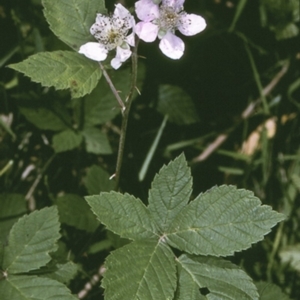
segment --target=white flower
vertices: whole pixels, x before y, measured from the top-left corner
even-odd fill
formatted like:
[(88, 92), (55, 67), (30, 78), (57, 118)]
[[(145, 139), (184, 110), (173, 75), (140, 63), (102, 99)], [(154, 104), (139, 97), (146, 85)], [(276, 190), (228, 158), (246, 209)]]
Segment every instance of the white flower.
[(157, 37), (161, 40), (159, 46), (162, 52), (167, 56), (173, 59), (178, 59), (183, 55), (185, 47), (184, 42), (179, 37), (175, 36), (175, 30), (179, 30), (183, 34), (187, 36), (192, 36), (204, 30), (206, 26), (205, 20), (200, 16), (193, 14), (187, 14), (183, 9), (184, 0), (164, 0), (160, 1), (148, 0), (138, 0), (135, 5), (135, 10), (137, 15), (141, 22), (137, 23), (135, 27), (135, 32), (140, 38), (146, 42), (153, 42)]
[(110, 16), (106, 16), (101, 14), (97, 14), (96, 21), (91, 27), (90, 30), (91, 33), (99, 42), (88, 42), (80, 47), (79, 52), (89, 58), (96, 61), (102, 61), (106, 59), (109, 51), (116, 49), (116, 56), (111, 61), (111, 65), (114, 69), (118, 69), (124, 61), (125, 62), (132, 54), (129, 46), (134, 46), (134, 33), (128, 34), (129, 30), (134, 28), (135, 23), (134, 18), (127, 9), (120, 4), (115, 5), (114, 15)]

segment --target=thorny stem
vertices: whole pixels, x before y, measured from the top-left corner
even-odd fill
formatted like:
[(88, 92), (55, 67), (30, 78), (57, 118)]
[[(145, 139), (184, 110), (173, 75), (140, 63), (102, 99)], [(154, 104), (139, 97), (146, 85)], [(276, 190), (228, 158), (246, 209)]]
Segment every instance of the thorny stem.
[(123, 112), (123, 117), (122, 121), (120, 138), (119, 143), (118, 153), (116, 166), (115, 179), (115, 190), (118, 190), (119, 186), (120, 177), (124, 152), (125, 142), (128, 122), (129, 114), (133, 98), (133, 95), (136, 88), (137, 74), (137, 69), (138, 61), (137, 56), (138, 40), (136, 40), (136, 45), (133, 51), (132, 56), (132, 70), (131, 81), (130, 90), (128, 95), (125, 101), (125, 108)]

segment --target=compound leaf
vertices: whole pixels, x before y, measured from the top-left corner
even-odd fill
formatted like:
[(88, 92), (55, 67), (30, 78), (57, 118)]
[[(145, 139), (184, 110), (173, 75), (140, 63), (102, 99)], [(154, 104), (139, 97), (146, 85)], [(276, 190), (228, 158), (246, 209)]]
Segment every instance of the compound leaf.
[(18, 276), (10, 275), (4, 280), (0, 280), (0, 299), (3, 300), (50, 300), (54, 299), (65, 300), (74, 300), (79, 299), (72, 295), (67, 287), (63, 284), (57, 281), (47, 278), (43, 278), (35, 276)]
[[(249, 300), (260, 299), (257, 290), (250, 277), (242, 270), (228, 261), (213, 257), (197, 257), (185, 255), (181, 255), (177, 261), (179, 270), (179, 283), (176, 300), (183, 300), (187, 299), (191, 300), (210, 299), (234, 300), (238, 299)], [(201, 289), (207, 289), (206, 293), (207, 297), (203, 297), (200, 293)]]
[(8, 244), (4, 249), (3, 268), (9, 273), (22, 273), (37, 269), (42, 266), (43, 266), (51, 260), (49, 253), (55, 251), (57, 248), (56, 242), (60, 237), (59, 231), (60, 225), (58, 218), (58, 212), (56, 207), (48, 207), (50, 208), (45, 208), (39, 211), (35, 211), (29, 215), (26, 215), (19, 219), (18, 223), (15, 223), (10, 232), (8, 239)]
[(83, 139), (82, 135), (77, 133), (72, 130), (65, 130), (53, 136), (53, 147), (56, 153), (72, 150), (78, 147), (81, 143)]
[(138, 199), (128, 194), (123, 194), (115, 192), (108, 193), (104, 192), (99, 195), (90, 196), (84, 197), (98, 218), (100, 222), (107, 226), (107, 228), (116, 233), (122, 237), (134, 240), (139, 239), (150, 238), (155, 236), (155, 230), (154, 225), (150, 217), (150, 213), (140, 199)]
[(66, 194), (57, 198), (55, 202), (57, 205), (59, 211), (60, 221), (69, 225), (85, 231), (91, 232), (95, 231), (99, 224), (99, 223), (95, 216), (91, 211), (89, 206), (83, 198), (77, 195), (73, 194)]
[(8, 65), (9, 67), (22, 73), (31, 78), (32, 81), (39, 83), (46, 87), (54, 86), (56, 90), (69, 89), (73, 98), (78, 98), (90, 93), (96, 86), (102, 74), (98, 65), (95, 61), (88, 60), (84, 56), (72, 51), (56, 51), (52, 52), (41, 52), (33, 55), (20, 63)]
[(134, 242), (112, 252), (108, 257), (105, 263), (106, 270), (102, 284), (105, 289), (105, 298), (111, 300), (141, 300), (160, 300), (173, 299), (176, 283), (176, 266), (174, 256), (170, 248), (165, 243), (161, 242), (148, 240), (144, 241)]
[(42, 1), (44, 8), (44, 14), (49, 24), (52, 31), (64, 42), (72, 48), (78, 51), (81, 45), (94, 40), (90, 32), (90, 28), (95, 21), (96, 15), (98, 13), (106, 13), (105, 4), (105, 0), (91, 0), (87, 1), (77, 0), (44, 0)]
[(151, 217), (156, 221), (157, 225), (161, 230), (163, 232), (168, 230), (173, 220), (188, 202), (192, 191), (192, 179), (190, 169), (188, 166), (184, 155), (181, 155), (166, 166), (163, 166), (162, 168), (153, 180), (151, 188), (149, 192), (149, 204), (148, 208), (151, 213)]
[(254, 196), (252, 192), (242, 189), (237, 189), (233, 186), (225, 186), (215, 187), (200, 195), (186, 206), (173, 222), (170, 231), (166, 234), (166, 238), (170, 245), (192, 254), (197, 254), (219, 256), (231, 255), (236, 251), (240, 251), (249, 248), (251, 244), (260, 241), (270, 230), (274, 226), (280, 221), (285, 219), (284, 215), (272, 210), (270, 206), (262, 205), (259, 199)]

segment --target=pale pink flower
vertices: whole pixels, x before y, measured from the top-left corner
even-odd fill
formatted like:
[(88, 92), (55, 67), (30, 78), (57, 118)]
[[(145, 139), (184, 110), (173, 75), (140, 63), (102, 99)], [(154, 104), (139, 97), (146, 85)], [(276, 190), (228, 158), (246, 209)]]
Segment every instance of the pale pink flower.
[(179, 30), (183, 35), (190, 36), (194, 35), (204, 30), (206, 26), (205, 20), (200, 16), (193, 14), (187, 14), (183, 9), (184, 0), (164, 0), (160, 1), (156, 0), (138, 0), (135, 5), (135, 10), (138, 17), (141, 21), (135, 25), (135, 32), (140, 38), (146, 42), (153, 42), (157, 37), (161, 40), (158, 46), (165, 55), (173, 59), (178, 59), (183, 55), (185, 48), (184, 42), (180, 38), (175, 35), (175, 31)]
[(120, 4), (117, 4), (112, 16), (106, 16), (101, 14), (97, 14), (96, 21), (91, 27), (90, 30), (91, 33), (99, 42), (88, 42), (80, 47), (79, 52), (89, 58), (96, 61), (104, 61), (107, 57), (109, 51), (116, 50), (116, 56), (111, 61), (111, 65), (114, 69), (118, 69), (121, 65), (124, 62), (131, 56), (132, 52), (129, 46), (134, 46), (135, 42), (134, 37), (134, 33), (128, 34), (129, 31), (134, 28), (135, 20), (128, 10)]

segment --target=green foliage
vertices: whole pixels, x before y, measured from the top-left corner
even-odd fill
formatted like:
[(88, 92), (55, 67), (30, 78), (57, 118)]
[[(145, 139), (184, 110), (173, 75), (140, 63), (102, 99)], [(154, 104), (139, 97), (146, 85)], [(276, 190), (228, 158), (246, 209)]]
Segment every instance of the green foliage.
[(79, 229), (84, 230), (91, 232), (95, 231), (99, 224), (95, 217), (90, 210), (89, 207), (82, 197), (74, 194), (67, 194), (59, 197), (55, 200), (55, 205), (56, 203), (58, 209), (61, 222), (75, 227)]
[(282, 292), (280, 288), (274, 284), (270, 283), (262, 282), (260, 282), (256, 284), (260, 297), (259, 299), (262, 300), (272, 300), (276, 299), (285, 300), (290, 300), (290, 298)]
[(180, 125), (186, 125), (195, 123), (199, 121), (199, 118), (196, 111), (195, 106), (190, 96), (182, 89), (176, 86), (168, 85), (160, 85), (159, 90), (159, 95), (157, 109), (161, 114), (168, 115), (169, 122), (170, 121)]
[(17, 221), (19, 217), (26, 213), (26, 209), (25, 200), (23, 196), (19, 194), (0, 194), (0, 220), (1, 224), (0, 237), (0, 241), (4, 242), (6, 239), (12, 226)]
[(91, 25), (95, 22), (96, 13), (106, 13), (105, 3), (104, 0), (91, 0), (87, 1), (77, 0), (42, 0), (44, 8), (44, 13), (52, 31), (64, 42), (72, 48), (77, 51), (81, 45), (90, 41), (91, 40), (90, 29)]
[(32, 81), (40, 83), (44, 86), (48, 87), (53, 86), (58, 90), (66, 89), (70, 89), (73, 98), (78, 98), (90, 93), (96, 86), (101, 76), (101, 72), (97, 63), (87, 59), (83, 56), (77, 53), (68, 51), (56, 51), (54, 52), (44, 52), (33, 55), (27, 59), (19, 63), (10, 65), (11, 68), (23, 73), (27, 76), (31, 78)]
[(53, 136), (53, 147), (56, 153), (58, 153), (74, 149), (75, 148), (79, 147), (83, 139), (82, 135), (72, 130), (65, 130)]
[(50, 253), (57, 249), (56, 241), (60, 238), (59, 229), (58, 212), (55, 206), (43, 209), (24, 216), (12, 227), (8, 237), (8, 242), (3, 251), (3, 260), (1, 264), (1, 268), (4, 276), (0, 282), (0, 298), (4, 300), (19, 299), (17, 300), (48, 299), (63, 299), (67, 300), (76, 299), (70, 292), (65, 285), (55, 280), (48, 278), (43, 278), (33, 275), (23, 275), (34, 269), (35, 270), (46, 265), (51, 259)]
[[(192, 254), (197, 254), (217, 256), (226, 256), (250, 247), (254, 243), (262, 239), (274, 225), (285, 219), (284, 215), (275, 212), (268, 206), (261, 206), (260, 200), (254, 196), (252, 192), (230, 186), (215, 187), (188, 203), (192, 188), (192, 179), (184, 156), (182, 155), (168, 165), (163, 167), (153, 181), (149, 194), (149, 204), (147, 208), (139, 199), (129, 195), (113, 192), (101, 194), (97, 196), (87, 196), (86, 200), (101, 223), (105, 224), (107, 228), (124, 237), (135, 241), (111, 253), (105, 264), (107, 270), (104, 275), (103, 286), (106, 290), (106, 299), (173, 299), (177, 283), (174, 256), (170, 246)], [(204, 299), (200, 293), (199, 288), (207, 288), (210, 294), (208, 299), (222, 294), (223, 299), (258, 299), (258, 293), (250, 278), (242, 270), (226, 261), (216, 258), (182, 255), (176, 259), (178, 266), (179, 282), (176, 299)]]

